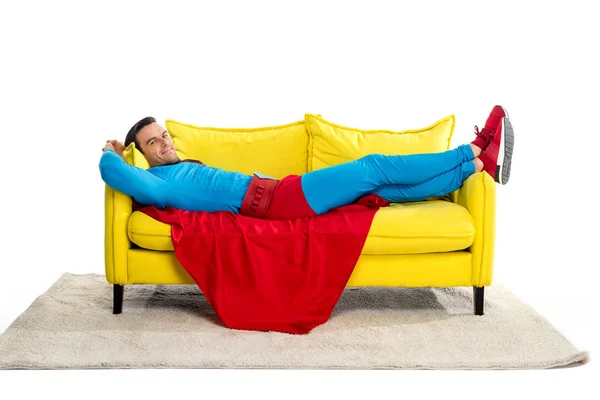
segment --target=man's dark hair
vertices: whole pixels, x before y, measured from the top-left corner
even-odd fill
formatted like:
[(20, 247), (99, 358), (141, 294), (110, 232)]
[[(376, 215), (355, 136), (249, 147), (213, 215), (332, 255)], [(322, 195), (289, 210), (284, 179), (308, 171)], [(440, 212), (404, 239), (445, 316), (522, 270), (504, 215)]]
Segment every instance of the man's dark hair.
[(133, 142), (135, 143), (135, 147), (141, 152), (143, 153), (140, 146), (139, 142), (137, 138), (137, 134), (140, 130), (146, 126), (156, 122), (156, 119), (152, 117), (145, 117), (132, 126), (132, 127), (127, 134), (124, 143), (125, 147), (129, 146)]

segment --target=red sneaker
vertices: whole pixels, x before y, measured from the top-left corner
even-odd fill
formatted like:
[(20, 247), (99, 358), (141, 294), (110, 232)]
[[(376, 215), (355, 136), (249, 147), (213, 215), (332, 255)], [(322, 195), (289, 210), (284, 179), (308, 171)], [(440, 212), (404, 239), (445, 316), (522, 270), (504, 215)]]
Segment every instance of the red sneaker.
[(508, 113), (506, 109), (502, 106), (496, 105), (492, 110), (486, 121), (484, 128), (480, 132), (476, 124), (474, 131), (477, 136), (475, 140), (471, 143), (483, 150), (487, 147), (492, 140), (494, 136), (495, 130), (498, 125), (504, 117), (508, 118)]
[(511, 122), (507, 117), (503, 117), (495, 129), (495, 133), (492, 140), (487, 147), (479, 156), (484, 165), (483, 170), (487, 172), (497, 183), (506, 184), (509, 180), (514, 143), (514, 131)]
[(485, 125), (484, 130), (489, 129), (495, 129), (504, 117), (509, 118), (507, 110), (502, 106), (496, 105), (492, 110), (487, 120)]

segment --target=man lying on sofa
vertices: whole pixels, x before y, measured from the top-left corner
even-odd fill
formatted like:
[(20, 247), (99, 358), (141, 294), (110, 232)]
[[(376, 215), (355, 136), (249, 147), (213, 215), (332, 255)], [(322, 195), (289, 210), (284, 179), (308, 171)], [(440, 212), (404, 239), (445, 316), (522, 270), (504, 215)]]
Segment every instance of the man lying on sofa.
[[(506, 184), (509, 178), (514, 142), (514, 132), (505, 107), (494, 106), (482, 131), (475, 127), (476, 139), (455, 149), (438, 153), (403, 155), (370, 154), (359, 159), (299, 175), (292, 175), (279, 180), (256, 173), (252, 176), (207, 166), (197, 160), (179, 160), (169, 133), (151, 117), (146, 117), (135, 124), (128, 133), (124, 144), (115, 140), (107, 140), (99, 165), (102, 178), (109, 186), (130, 196), (138, 203), (155, 206), (160, 209), (168, 207), (192, 211), (227, 211), (265, 219), (290, 219), (323, 214), (331, 209), (351, 203), (365, 195), (376, 194), (389, 202), (418, 201), (447, 194), (459, 189), (467, 178), (475, 172), (487, 171), (497, 183)], [(146, 170), (127, 164), (121, 156), (125, 148), (133, 141), (152, 167)]]
[[(499, 183), (506, 184), (509, 177), (514, 136), (505, 108), (496, 105), (481, 132), (476, 126), (476, 140), (450, 151), (432, 154), (392, 155), (371, 154), (353, 161), (297, 175), (288, 175), (279, 180), (254, 172), (254, 176), (207, 166), (197, 160), (179, 160), (168, 132), (149, 117), (137, 122), (128, 133), (124, 144), (114, 140), (107, 141), (100, 162), (101, 176), (109, 186), (134, 198), (133, 208), (164, 224), (170, 224), (174, 255), (185, 271), (192, 277), (219, 318), (229, 328), (304, 334), (328, 320), (358, 262), (373, 220), (380, 207), (388, 207), (390, 202), (416, 201), (447, 194), (460, 188), (465, 180), (475, 172), (486, 171)], [(133, 142), (151, 166), (147, 170), (128, 164), (120, 155)]]

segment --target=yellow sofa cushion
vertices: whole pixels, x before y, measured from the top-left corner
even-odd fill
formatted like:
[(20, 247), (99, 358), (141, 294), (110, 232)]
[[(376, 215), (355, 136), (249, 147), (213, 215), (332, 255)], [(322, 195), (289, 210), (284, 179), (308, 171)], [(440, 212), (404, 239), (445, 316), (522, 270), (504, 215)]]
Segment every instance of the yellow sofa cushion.
[(165, 127), (172, 137), (178, 155), (182, 160), (187, 158), (199, 160), (210, 166), (251, 175), (254, 171), (279, 179), (291, 174), (299, 175), (307, 172), (307, 159), (308, 137), (304, 121), (299, 121), (283, 125), (253, 128), (223, 128), (201, 127), (167, 119)]
[[(473, 218), (465, 208), (455, 203), (444, 201), (424, 201), (407, 203), (394, 203), (389, 207), (380, 208), (376, 213), (363, 249), (362, 254), (380, 255), (387, 254), (417, 254), (445, 252), (463, 250), (472, 245), (475, 237), (475, 230)], [(132, 242), (145, 249), (164, 251), (173, 251), (170, 225), (162, 223), (137, 210), (131, 215), (128, 225), (128, 236)]]
[(450, 115), (425, 128), (398, 131), (386, 130), (367, 130), (342, 126), (323, 119), (321, 115), (305, 114), (306, 129), (309, 135), (308, 154), (308, 172), (358, 159), (369, 154), (399, 155), (423, 153), (431, 153), (449, 150), (455, 125), (455, 115)]
[(146, 159), (140, 151), (135, 147), (135, 143), (133, 141), (123, 152), (123, 157), (126, 162), (130, 164), (141, 168), (146, 169), (150, 168), (150, 166)]
[(156, 220), (144, 213), (139, 211), (134, 211), (129, 218), (127, 231), (130, 241), (142, 248), (151, 250), (166, 251), (174, 251), (171, 236), (171, 225), (160, 222)]

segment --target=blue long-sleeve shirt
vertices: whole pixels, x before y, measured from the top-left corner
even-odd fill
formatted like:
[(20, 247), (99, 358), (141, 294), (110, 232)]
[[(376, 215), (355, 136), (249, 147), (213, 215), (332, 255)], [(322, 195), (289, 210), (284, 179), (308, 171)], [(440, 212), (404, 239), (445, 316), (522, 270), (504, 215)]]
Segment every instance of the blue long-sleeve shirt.
[(104, 150), (99, 165), (102, 180), (109, 186), (130, 196), (137, 202), (144, 205), (153, 205), (160, 209), (167, 207), (172, 207), (192, 211), (228, 211), (239, 213), (243, 199), (253, 176), (195, 163), (181, 162), (169, 165), (153, 167), (146, 170), (126, 163), (124, 159), (112, 150)]

